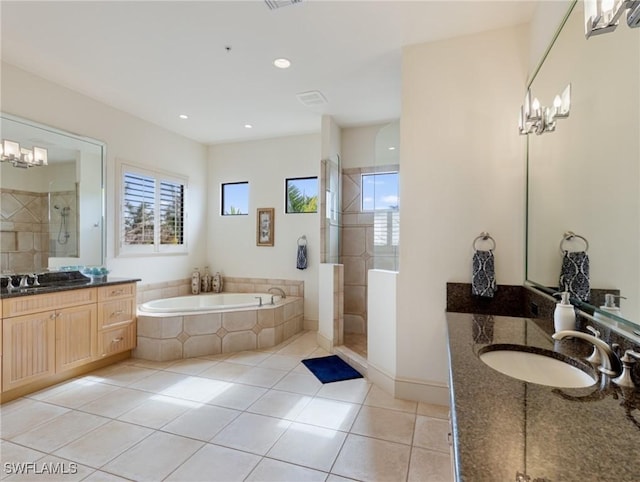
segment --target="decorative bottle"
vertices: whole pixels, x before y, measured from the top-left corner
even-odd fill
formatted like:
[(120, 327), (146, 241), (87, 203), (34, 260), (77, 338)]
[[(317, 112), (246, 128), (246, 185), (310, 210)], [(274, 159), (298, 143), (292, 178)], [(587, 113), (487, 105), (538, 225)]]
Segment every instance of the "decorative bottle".
[(222, 292), (223, 286), (223, 280), (221, 275), (218, 271), (213, 275), (212, 280), (212, 288), (215, 293), (219, 293)]
[(202, 276), (201, 283), (201, 290), (203, 293), (210, 292), (211, 290), (211, 281), (212, 281), (208, 266), (207, 265), (204, 269), (204, 275)]
[(201, 279), (199, 268), (195, 268), (191, 276), (191, 286), (192, 294), (196, 295), (200, 293)]

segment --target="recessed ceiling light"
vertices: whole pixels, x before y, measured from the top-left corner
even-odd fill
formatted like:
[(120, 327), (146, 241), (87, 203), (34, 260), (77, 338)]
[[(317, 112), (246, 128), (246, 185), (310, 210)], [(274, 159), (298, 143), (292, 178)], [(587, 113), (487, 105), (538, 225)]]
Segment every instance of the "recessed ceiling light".
[(274, 66), (281, 69), (285, 69), (289, 68), (291, 65), (291, 61), (285, 58), (278, 58), (273, 61)]
[(396, 149), (397, 148), (393, 146), (389, 146), (391, 147), (387, 147), (389, 148), (387, 149), (391, 151)]
[(188, 116), (184, 114), (180, 114), (179, 117), (181, 119), (188, 119)]
[(254, 128), (253, 127), (253, 125), (249, 124), (245, 124), (244, 127), (248, 129)]

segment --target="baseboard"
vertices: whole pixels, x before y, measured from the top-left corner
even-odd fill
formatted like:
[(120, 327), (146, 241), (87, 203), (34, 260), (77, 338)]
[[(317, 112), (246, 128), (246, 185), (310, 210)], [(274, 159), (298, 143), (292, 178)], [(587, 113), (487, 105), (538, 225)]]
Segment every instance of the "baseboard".
[(400, 399), (413, 400), (433, 404), (445, 406), (449, 406), (450, 402), (450, 396), (449, 387), (445, 384), (437, 382), (431, 382), (396, 378), (395, 383), (395, 397)]
[(323, 335), (319, 332), (317, 332), (316, 336), (317, 342), (320, 347), (326, 351), (330, 353), (333, 353), (333, 348), (334, 348), (332, 340), (329, 339)]
[(395, 379), (389, 374), (369, 362), (368, 365), (368, 374), (367, 378), (375, 385), (391, 395), (395, 395)]

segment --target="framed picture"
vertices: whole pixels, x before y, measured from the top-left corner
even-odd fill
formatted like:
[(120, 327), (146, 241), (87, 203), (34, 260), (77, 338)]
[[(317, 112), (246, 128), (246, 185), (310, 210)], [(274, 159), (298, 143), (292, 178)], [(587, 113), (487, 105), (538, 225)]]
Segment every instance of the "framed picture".
[(274, 208), (257, 208), (257, 246), (274, 246)]

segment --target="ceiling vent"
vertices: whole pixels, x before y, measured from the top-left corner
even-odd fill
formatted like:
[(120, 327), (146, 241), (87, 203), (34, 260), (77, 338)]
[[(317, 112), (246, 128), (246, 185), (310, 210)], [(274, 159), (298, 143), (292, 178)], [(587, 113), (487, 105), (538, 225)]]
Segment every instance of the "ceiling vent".
[(303, 0), (265, 0), (266, 5), (272, 10), (303, 2), (301, 1)]
[(297, 98), (303, 105), (311, 107), (327, 104), (327, 100), (321, 92), (313, 90), (315, 91), (309, 91), (296, 94)]

